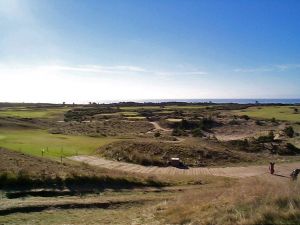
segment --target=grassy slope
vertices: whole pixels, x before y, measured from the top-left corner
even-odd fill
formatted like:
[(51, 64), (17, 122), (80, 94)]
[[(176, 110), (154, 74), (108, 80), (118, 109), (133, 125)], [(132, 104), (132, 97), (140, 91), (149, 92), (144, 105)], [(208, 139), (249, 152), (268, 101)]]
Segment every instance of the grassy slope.
[[(294, 113), (294, 109), (292, 109), (296, 107), (288, 106), (267, 106), (263, 107), (251, 107), (247, 109), (243, 110), (238, 110), (232, 111), (235, 113), (233, 114), (242, 115), (247, 115), (251, 117), (266, 119), (270, 119), (274, 118), (278, 120), (288, 121), (293, 122), (300, 122), (300, 113), (296, 114)], [(300, 111), (300, 107), (297, 107), (299, 111)]]
[(49, 109), (41, 108), (33, 109), (21, 107), (16, 107), (12, 108), (7, 108), (0, 110), (0, 117), (4, 117), (11, 116), (9, 117), (28, 118), (50, 118), (61, 115), (65, 112), (69, 110), (69, 108), (47, 108)]
[[(97, 138), (82, 136), (73, 136), (67, 135), (51, 134), (46, 131), (42, 130), (16, 129), (0, 129), (0, 146), (14, 150), (21, 151), (28, 154), (39, 156), (41, 156), (41, 150), (45, 148), (45, 157), (56, 158), (61, 156), (61, 154), (64, 156), (70, 156), (78, 154), (90, 154), (99, 147), (117, 140), (113, 138)], [(48, 151), (46, 150), (48, 146)]]
[(224, 183), (222, 187), (217, 187), (195, 190), (179, 195), (176, 201), (158, 206), (157, 217), (161, 218), (165, 223), (172, 224), (206, 224), (225, 225), (238, 224), (243, 225), (278, 224), (299, 224), (300, 218), (300, 213), (299, 182), (291, 182), (287, 179), (278, 180), (278, 178), (269, 177), (259, 178), (252, 178), (240, 180), (234, 185)]

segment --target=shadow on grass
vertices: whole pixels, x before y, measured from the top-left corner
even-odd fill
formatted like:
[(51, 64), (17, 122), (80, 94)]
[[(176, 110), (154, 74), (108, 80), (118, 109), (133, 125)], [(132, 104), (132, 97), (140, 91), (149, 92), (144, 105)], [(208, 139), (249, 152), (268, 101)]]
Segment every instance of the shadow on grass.
[[(49, 177), (43, 178), (33, 178), (27, 175), (21, 174), (16, 175), (6, 174), (7, 173), (0, 175), (0, 190), (3, 190), (7, 192), (7, 198), (15, 198), (29, 196), (29, 195), (49, 197), (49, 196), (70, 195), (80, 195), (88, 193), (96, 193), (109, 189), (117, 190), (138, 188), (149, 187), (155, 187), (159, 188), (167, 185), (158, 181), (150, 179), (140, 180), (132, 178), (128, 178), (103, 176), (78, 176), (74, 175), (69, 177), (63, 178), (57, 177), (53, 178)], [(30, 192), (34, 189), (51, 189), (47, 191), (40, 191)]]

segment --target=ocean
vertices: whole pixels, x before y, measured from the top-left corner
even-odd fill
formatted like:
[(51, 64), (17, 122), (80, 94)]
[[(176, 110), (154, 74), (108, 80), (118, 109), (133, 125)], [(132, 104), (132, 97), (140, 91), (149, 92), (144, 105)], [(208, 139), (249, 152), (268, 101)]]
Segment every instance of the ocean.
[(134, 100), (132, 101), (141, 103), (148, 102), (158, 103), (165, 102), (179, 102), (198, 103), (203, 103), (207, 102), (218, 103), (229, 103), (248, 104), (253, 104), (257, 102), (258, 102), (262, 104), (300, 104), (300, 99), (146, 99), (142, 100)]

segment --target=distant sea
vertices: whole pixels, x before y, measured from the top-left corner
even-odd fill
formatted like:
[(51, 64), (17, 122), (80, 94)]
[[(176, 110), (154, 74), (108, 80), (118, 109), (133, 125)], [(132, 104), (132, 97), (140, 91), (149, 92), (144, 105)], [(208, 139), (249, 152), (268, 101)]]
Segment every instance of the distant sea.
[(148, 102), (156, 103), (167, 102), (178, 102), (197, 103), (206, 103), (210, 102), (215, 103), (228, 103), (247, 104), (253, 104), (257, 101), (262, 104), (300, 104), (300, 99), (146, 99), (144, 100), (132, 100), (132, 101), (141, 103)]

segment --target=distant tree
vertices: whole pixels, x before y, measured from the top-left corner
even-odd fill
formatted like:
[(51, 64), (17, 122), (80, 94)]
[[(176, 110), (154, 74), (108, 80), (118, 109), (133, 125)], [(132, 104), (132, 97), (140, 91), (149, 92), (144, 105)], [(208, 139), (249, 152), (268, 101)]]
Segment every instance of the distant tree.
[(61, 104), (65, 105), (65, 102), (64, 102)]

